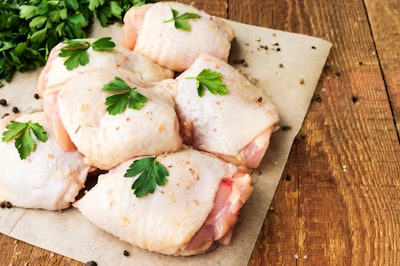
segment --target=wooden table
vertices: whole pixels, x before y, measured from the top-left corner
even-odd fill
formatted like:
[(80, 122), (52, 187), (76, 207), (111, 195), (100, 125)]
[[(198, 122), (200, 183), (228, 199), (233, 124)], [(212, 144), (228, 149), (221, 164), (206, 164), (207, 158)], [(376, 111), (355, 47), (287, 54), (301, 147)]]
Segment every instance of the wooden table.
[[(316, 0), (194, 0), (180, 0), (188, 4), (194, 2), (196, 6), (218, 16), (241, 22), (320, 37), (334, 44), (317, 88), (307, 116), (293, 146), (279, 185), (248, 265), (400, 265), (400, 146), (399, 141), (400, 119), (400, 3), (396, 0), (340, 0), (336, 1)], [(0, 265), (83, 265), (78, 262), (0, 234)]]

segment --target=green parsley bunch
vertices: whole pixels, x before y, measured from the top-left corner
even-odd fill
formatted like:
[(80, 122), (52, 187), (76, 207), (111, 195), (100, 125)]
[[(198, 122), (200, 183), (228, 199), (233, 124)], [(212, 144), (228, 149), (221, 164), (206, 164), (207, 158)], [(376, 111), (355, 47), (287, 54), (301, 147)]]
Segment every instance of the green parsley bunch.
[(87, 31), (92, 24), (94, 19), (98, 19), (100, 23), (103, 27), (112, 24), (117, 21), (122, 22), (123, 17), (127, 10), (133, 6), (137, 6), (153, 2), (148, 0), (61, 0), (3, 0), (0, 4), (0, 80), (11, 81), (13, 76), (16, 71), (23, 72), (36, 69), (36, 67), (41, 66), (45, 64), (50, 51), (56, 44), (67, 39), (85, 38)]

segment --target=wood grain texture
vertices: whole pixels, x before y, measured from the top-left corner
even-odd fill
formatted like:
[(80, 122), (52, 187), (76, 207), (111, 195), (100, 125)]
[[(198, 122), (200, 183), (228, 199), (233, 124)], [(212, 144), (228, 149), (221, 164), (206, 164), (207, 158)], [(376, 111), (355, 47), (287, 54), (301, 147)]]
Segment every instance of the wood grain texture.
[(46, 250), (39, 248), (18, 240), (9, 237), (2, 234), (0, 234), (0, 265), (5, 265), (12, 266), (10, 265), (25, 266), (48, 266), (59, 265), (78, 266), (85, 265), (81, 263), (74, 260)]
[(203, 10), (212, 15), (224, 18), (227, 18), (228, 6), (228, 1), (226, 0), (211, 1), (209, 0), (195, 0), (197, 1), (189, 0), (179, 0), (181, 1), (177, 1), (185, 4), (194, 6), (198, 9)]
[[(400, 147), (398, 138), (400, 111), (400, 70), (398, 59), (400, 52), (400, 36), (399, 3), (395, 0), (374, 1), (370, 0), (329, 1), (319, 0), (201, 0), (197, 1), (181, 0), (187, 4), (192, 4), (212, 14), (241, 22), (320, 37), (333, 43), (333, 47), (302, 128), (294, 143), (279, 185), (248, 265), (399, 265), (400, 259)], [(83, 265), (78, 262), (0, 234), (0, 265)]]
[(368, 11), (368, 15), (375, 44), (378, 52), (377, 54), (380, 61), (389, 96), (398, 132), (400, 133), (400, 62), (400, 50), (399, 46), (400, 40), (400, 2), (397, 0), (388, 0), (382, 1), (364, 0)]
[[(274, 14), (265, 22), (259, 23), (271, 27), (320, 37), (331, 41), (334, 45), (325, 70), (316, 91), (316, 95), (300, 133), (291, 152), (285, 172), (290, 172), (293, 180), (298, 180), (297, 193), (287, 193), (292, 190), (282, 179), (279, 185), (272, 204), (276, 211), (268, 213), (250, 263), (252, 265), (272, 265), (277, 264), (294, 265), (393, 265), (400, 261), (400, 254), (397, 248), (400, 243), (399, 226), (400, 214), (397, 203), (400, 199), (399, 185), (400, 169), (400, 150), (387, 93), (368, 20), (367, 11), (362, 1), (280, 1), (284, 2), (274, 6)], [(272, 240), (291, 234), (297, 235), (286, 239), (285, 247), (299, 247), (290, 253), (277, 253), (282, 244)], [(286, 219), (288, 223), (283, 226), (275, 222)], [(297, 217), (298, 221), (294, 222), (286, 217)], [(282, 196), (295, 198), (282, 200)], [(292, 164), (297, 161), (297, 170)], [(265, 5), (270, 5), (268, 1), (264, 1)], [(293, 207), (297, 203), (298, 208)]]

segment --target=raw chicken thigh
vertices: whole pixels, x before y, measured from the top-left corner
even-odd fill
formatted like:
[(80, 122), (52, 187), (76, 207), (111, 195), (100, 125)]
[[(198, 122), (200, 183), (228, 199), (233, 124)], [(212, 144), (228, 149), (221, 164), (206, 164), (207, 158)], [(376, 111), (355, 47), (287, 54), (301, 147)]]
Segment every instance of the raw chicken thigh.
[[(121, 75), (130, 76), (130, 78), (136, 85), (145, 87), (153, 85), (156, 82), (173, 77), (174, 73), (155, 64), (149, 59), (137, 53), (133, 53), (129, 50), (119, 45), (110, 51), (94, 51), (91, 46), (87, 51), (90, 59), (87, 65), (68, 70), (64, 64), (65, 58), (59, 57), (60, 49), (66, 45), (61, 43), (53, 48), (45, 67), (41, 73), (38, 84), (38, 88), (43, 100), (43, 107), (56, 135), (55, 136), (62, 148), (66, 151), (71, 151), (76, 149), (75, 145), (70, 139), (68, 134), (65, 130), (59, 116), (58, 103), (58, 94), (61, 86), (73, 78), (78, 78), (88, 72), (107, 71), (117, 71)], [(90, 80), (83, 80), (80, 78), (82, 83), (90, 83)], [(92, 43), (95, 39), (85, 39)]]
[[(148, 57), (158, 64), (169, 69), (180, 72), (188, 68), (194, 61), (197, 57), (203, 53), (211, 54), (225, 61), (228, 59), (231, 43), (235, 35), (233, 29), (220, 19), (210, 15), (191, 6), (173, 2), (157, 2), (159, 3), (145, 5), (140, 7), (133, 7), (125, 15), (124, 20), (122, 44), (132, 50)], [(176, 29), (174, 21), (166, 22), (172, 19), (172, 8), (178, 12), (177, 16), (187, 13), (192, 13), (200, 15), (200, 18), (190, 19), (186, 20), (190, 26), (189, 30)]]
[(11, 117), (7, 117), (1, 121), (0, 130), (0, 134), (3, 134), (5, 127), (11, 119), (21, 122), (26, 122), (30, 121), (41, 124), (49, 136), (47, 142), (38, 142), (36, 148), (26, 159), (21, 160), (13, 140), (5, 142), (0, 142), (0, 202), (6, 201), (10, 202), (15, 206), (26, 208), (38, 208), (52, 210), (59, 210), (69, 207), (72, 202), (74, 202), (79, 190), (83, 188), (89, 168), (84, 162), (83, 156), (77, 152), (64, 152), (58, 144), (43, 112), (31, 114), (23, 115), (15, 119)]
[[(47, 62), (39, 77), (38, 88), (40, 95), (46, 95), (58, 90), (58, 86), (63, 84), (70, 79), (85, 72), (91, 71), (95, 71), (98, 69), (104, 69), (126, 71), (135, 76), (139, 85), (144, 86), (148, 86), (155, 82), (157, 82), (168, 78), (172, 78), (174, 74), (173, 72), (157, 65), (147, 58), (137, 53), (133, 53), (131, 51), (120, 45), (116, 44), (113, 50), (109, 51), (96, 51), (90, 46), (87, 51), (90, 59), (88, 64), (84, 66), (80, 65), (72, 70), (68, 70), (64, 64), (65, 60), (65, 57), (59, 57), (59, 54), (62, 47), (67, 45), (63, 43), (60, 43), (52, 49)], [(95, 39), (83, 39), (91, 43), (95, 41)]]
[(168, 169), (169, 174), (167, 184), (157, 187), (154, 193), (138, 198), (134, 194), (131, 187), (137, 176), (133, 178), (124, 177), (125, 172), (133, 161), (126, 161), (108, 173), (100, 176), (97, 185), (85, 194), (85, 196), (74, 204), (86, 218), (99, 227), (125, 241), (142, 248), (170, 255), (191, 255), (205, 252), (212, 247), (215, 240), (227, 245), (231, 238), (231, 232), (237, 220), (239, 210), (252, 192), (249, 175), (241, 172), (233, 165), (225, 162), (209, 154), (189, 149), (185, 149), (175, 153), (157, 156), (157, 160)]
[[(178, 150), (181, 146), (182, 142), (179, 132), (179, 123), (174, 109), (175, 105), (171, 95), (163, 92), (165, 87), (174, 86), (174, 80), (167, 80), (151, 88), (141, 88), (136, 86), (130, 75), (124, 76), (124, 73), (117, 70), (98, 69), (92, 72), (86, 72), (71, 79), (59, 88), (58, 97), (56, 101), (61, 122), (70, 138), (77, 148), (85, 157), (88, 164), (107, 171), (122, 162), (137, 156), (156, 154)], [(103, 86), (112, 81), (116, 77), (123, 79), (131, 87), (137, 87), (136, 91), (149, 99), (140, 110), (127, 108), (122, 114), (110, 115), (106, 110), (106, 98), (112, 94), (101, 90)]]
[[(279, 121), (277, 108), (269, 102), (264, 92), (254, 86), (233, 67), (219, 59), (209, 55), (201, 55), (190, 68), (177, 77), (177, 83), (175, 99), (176, 100), (178, 116), (180, 120), (185, 144), (191, 144), (194, 148), (217, 154), (227, 160), (237, 164), (243, 164), (250, 168), (257, 168), (269, 145), (270, 136), (276, 127)], [(222, 74), (222, 80), (228, 90), (228, 95), (215, 95), (206, 90), (204, 96), (200, 97), (196, 88), (196, 76), (206, 68)]]

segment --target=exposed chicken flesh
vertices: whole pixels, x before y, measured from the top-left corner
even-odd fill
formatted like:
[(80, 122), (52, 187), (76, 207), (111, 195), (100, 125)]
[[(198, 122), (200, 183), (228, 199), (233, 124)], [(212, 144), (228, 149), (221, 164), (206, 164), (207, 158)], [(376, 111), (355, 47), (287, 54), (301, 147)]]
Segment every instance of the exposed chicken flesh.
[[(252, 168), (257, 168), (269, 145), (270, 137), (279, 121), (277, 108), (269, 102), (264, 92), (252, 85), (247, 79), (231, 66), (219, 59), (209, 55), (201, 55), (191, 67), (176, 78), (177, 83), (175, 99), (176, 100), (178, 116), (181, 122), (181, 127), (184, 137), (184, 143), (193, 145), (197, 149), (218, 154), (228, 160)], [(202, 98), (198, 96), (195, 79), (187, 79), (187, 77), (196, 77), (203, 69), (211, 69), (222, 74), (222, 80), (229, 90), (228, 95), (214, 95), (207, 90)]]
[(142, 248), (170, 255), (192, 255), (207, 251), (215, 241), (222, 241), (225, 245), (229, 243), (232, 228), (236, 222), (239, 210), (252, 192), (249, 175), (241, 172), (233, 165), (225, 162), (212, 155), (189, 149), (161, 156), (157, 158), (169, 171), (168, 181), (166, 185), (156, 188), (156, 191), (141, 198), (136, 197), (131, 188), (135, 178), (125, 178), (124, 175), (132, 161), (126, 161), (106, 174), (100, 176), (97, 185), (85, 194), (85, 196), (74, 204), (92, 223), (125, 241)]
[[(181, 72), (188, 68), (194, 61), (197, 57), (203, 53), (211, 54), (225, 61), (228, 59), (231, 43), (235, 35), (233, 29), (220, 19), (210, 15), (191, 6), (173, 2), (160, 2), (153, 4), (149, 4), (144, 6), (131, 8), (126, 14), (124, 18), (123, 35), (122, 44), (131, 49), (150, 58), (155, 62), (162, 66), (175, 71)], [(201, 18), (188, 20), (191, 30), (183, 30), (175, 28), (174, 22), (164, 22), (172, 19), (172, 13), (171, 9), (177, 10), (179, 15), (186, 13), (192, 13), (199, 14)]]
[(43, 112), (31, 114), (22, 115), (17, 118), (7, 117), (1, 121), (0, 130), (1, 135), (4, 131), (6, 126), (10, 120), (15, 120), (21, 122), (26, 122), (30, 121), (41, 124), (49, 136), (46, 142), (38, 142), (35, 150), (25, 159), (21, 160), (13, 141), (4, 142), (0, 142), (0, 201), (6, 201), (10, 202), (15, 206), (26, 208), (38, 208), (52, 210), (59, 210), (69, 207), (72, 202), (74, 202), (79, 190), (83, 188), (89, 168), (84, 162), (83, 156), (77, 152), (64, 152), (58, 144)]
[(151, 88), (143, 88), (137, 87), (136, 92), (143, 94), (149, 99), (140, 110), (126, 109), (122, 114), (112, 115), (107, 112), (105, 102), (110, 93), (102, 91), (102, 87), (117, 77), (124, 80), (132, 87), (136, 87), (135, 82), (131, 80), (131, 75), (123, 76), (124, 72), (100, 69), (96, 71), (83, 73), (70, 80), (60, 87), (56, 103), (58, 107), (60, 119), (70, 138), (80, 152), (85, 155), (88, 164), (107, 171), (122, 162), (137, 156), (157, 154), (178, 150), (181, 146), (182, 142), (179, 132), (179, 123), (174, 109), (175, 105), (170, 94), (164, 93), (160, 88), (174, 86), (174, 80), (167, 80)]

